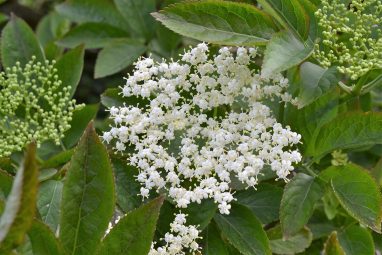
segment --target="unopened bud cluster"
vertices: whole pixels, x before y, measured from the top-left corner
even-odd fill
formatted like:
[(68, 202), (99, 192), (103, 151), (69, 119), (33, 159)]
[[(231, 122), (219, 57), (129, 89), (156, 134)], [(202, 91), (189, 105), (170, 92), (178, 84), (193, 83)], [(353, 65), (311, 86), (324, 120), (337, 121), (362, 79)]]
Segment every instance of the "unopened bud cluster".
[(381, 36), (382, 12), (382, 1), (378, 0), (355, 0), (351, 1), (333, 0), (321, 0), (322, 6), (316, 13), (319, 22), (319, 26), (322, 30), (322, 46), (316, 45), (315, 56), (323, 66), (327, 67), (336, 65), (341, 73), (348, 75), (353, 81), (362, 76), (372, 69), (382, 67), (382, 40)]
[(39, 144), (47, 140), (52, 140), (59, 144), (64, 132), (70, 128), (69, 122), (71, 121), (73, 112), (75, 108), (75, 101), (71, 100), (70, 87), (63, 85), (58, 76), (53, 62), (46, 61), (45, 63), (36, 62), (35, 57), (23, 67), (18, 62), (11, 68), (6, 68), (5, 71), (0, 73), (0, 157), (9, 156), (12, 152), (19, 151), (29, 142), (34, 141)]
[[(265, 165), (269, 165), (279, 178), (286, 181), (295, 164), (301, 161), (301, 154), (292, 147), (299, 143), (301, 136), (276, 121), (269, 107), (264, 104), (263, 100), (280, 100), (288, 102), (294, 102), (291, 96), (285, 92), (288, 86), (288, 80), (279, 74), (263, 78), (254, 60), (258, 55), (255, 48), (221, 48), (217, 55), (209, 56), (209, 47), (203, 43), (181, 55), (181, 61), (156, 63), (150, 58), (142, 59), (137, 62), (135, 72), (126, 79), (126, 84), (121, 91), (122, 95), (129, 98), (137, 97), (149, 102), (145, 105), (128, 105), (110, 108), (110, 114), (114, 124), (110, 131), (103, 133), (103, 140), (108, 143), (113, 143), (115, 150), (128, 155), (131, 165), (136, 166), (140, 172), (136, 179), (142, 184), (141, 193), (142, 197), (148, 197), (151, 190), (165, 191), (178, 208), (186, 208), (191, 203), (200, 203), (205, 199), (213, 199), (218, 205), (220, 213), (229, 214), (234, 197), (231, 188), (231, 179), (236, 178), (248, 187), (255, 187)], [(152, 254), (183, 254), (179, 235), (185, 235), (190, 227), (184, 226), (180, 228), (173, 228), (173, 233), (164, 237), (168, 246), (152, 250)], [(196, 252), (198, 246), (192, 241), (198, 237), (193, 233), (188, 239), (192, 245), (183, 247), (191, 253)]]

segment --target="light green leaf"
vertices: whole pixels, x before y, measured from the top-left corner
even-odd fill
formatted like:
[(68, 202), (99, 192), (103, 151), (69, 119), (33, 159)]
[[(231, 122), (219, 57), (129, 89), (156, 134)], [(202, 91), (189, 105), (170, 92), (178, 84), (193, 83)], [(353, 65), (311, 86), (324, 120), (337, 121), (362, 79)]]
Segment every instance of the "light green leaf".
[(323, 189), (320, 184), (315, 178), (308, 175), (302, 173), (298, 173), (285, 187), (283, 195), (281, 202), (280, 211), (280, 215), (281, 227), (285, 236), (292, 236), (302, 229), (309, 219), (313, 212), (314, 207), (315, 203), (323, 194)]
[(309, 31), (309, 17), (301, 4), (299, 0), (259, 0), (259, 2), (266, 12), (272, 15), (285, 29), (289, 29), (293, 31), (296, 35), (301, 37), (303, 39), (307, 39)]
[(35, 219), (31, 228), (28, 232), (28, 236), (31, 243), (32, 248), (33, 252), (33, 255), (63, 255), (64, 253), (61, 245), (49, 228), (41, 222)]
[(24, 160), (21, 167), (17, 172), (11, 191), (7, 199), (4, 211), (0, 219), (0, 254), (8, 254), (8, 252), (18, 245), (22, 244), (25, 235), (32, 223), (35, 213), (36, 196), (38, 184), (38, 169), (35, 157), (36, 155), (36, 145), (33, 144), (28, 145)]
[(7, 24), (2, 31), (1, 40), (1, 53), (2, 65), (5, 67), (10, 67), (15, 66), (16, 62), (20, 62), (22, 66), (29, 62), (32, 58), (32, 56), (35, 56), (37, 61), (44, 62), (44, 54), (40, 45), (32, 29), (28, 26), (26, 22), (16, 16), (12, 15), (11, 19)]
[(109, 221), (113, 215), (115, 202), (114, 191), (114, 179), (112, 169), (107, 151), (94, 129), (93, 124), (90, 123), (80, 141), (70, 163), (67, 173), (63, 189), (63, 193), (61, 207), (60, 232), (60, 239), (64, 247), (69, 254), (78, 255), (93, 254), (95, 251), (108, 226)]
[(331, 180), (331, 185), (337, 198), (346, 211), (352, 216), (363, 224), (378, 232), (382, 231), (381, 230), (382, 206), (382, 197), (378, 186), (374, 180), (365, 169), (353, 164), (346, 164), (348, 165), (335, 167), (337, 173)]
[(294, 235), (284, 240), (282, 232), (280, 225), (276, 225), (278, 226), (272, 228), (267, 231), (267, 235), (270, 241), (270, 245), (272, 250), (272, 253), (277, 254), (281, 254), (285, 255), (298, 253), (302, 252), (309, 247), (312, 241), (312, 234), (310, 230), (306, 227), (302, 229)]
[(264, 54), (264, 60), (262, 68), (262, 74), (267, 76), (284, 71), (301, 63), (308, 58), (312, 53), (314, 49), (314, 44), (310, 42), (303, 43), (288, 31), (281, 31), (273, 36), (268, 44)]
[(130, 65), (135, 61), (146, 51), (146, 46), (145, 46), (139, 42), (128, 39), (124, 39), (115, 42), (102, 49), (99, 53), (96, 61), (94, 77), (99, 78), (107, 76), (118, 72), (122, 70)]
[(212, 221), (205, 230), (204, 232), (203, 241), (203, 254), (206, 255), (229, 255), (227, 248), (227, 244), (222, 240), (221, 235), (214, 221)]
[(38, 195), (37, 204), (37, 208), (41, 217), (41, 219), (45, 224), (49, 226), (53, 233), (57, 233), (56, 232), (58, 228), (60, 213), (61, 198), (62, 196), (63, 182), (54, 180), (51, 180), (44, 182), (40, 185)]
[(268, 239), (259, 221), (254, 214), (250, 209), (242, 205), (237, 204), (233, 204), (229, 215), (216, 214), (214, 218), (218, 226), (222, 233), (229, 241), (236, 248), (244, 255), (261, 255), (265, 254), (270, 255), (271, 251)]
[(325, 69), (317, 65), (310, 62), (306, 62), (301, 65), (300, 70), (300, 78), (301, 80), (300, 85), (300, 89), (298, 97), (298, 104), (299, 108), (305, 107), (307, 105), (311, 103), (324, 94), (328, 91), (335, 87), (339, 79), (337, 76), (337, 67), (332, 67), (328, 69)]
[(97, 254), (101, 255), (130, 254), (149, 254), (150, 249), (161, 207), (163, 202), (163, 197), (159, 197), (129, 213), (116, 224), (102, 242), (102, 246)]
[(71, 97), (73, 96), (76, 90), (78, 84), (81, 78), (84, 62), (84, 46), (79, 46), (69, 51), (56, 62), (55, 68), (57, 68), (59, 78), (62, 82), (62, 87), (70, 87)]
[(307, 149), (306, 154), (313, 157), (317, 160), (331, 152), (338, 149), (352, 149), (370, 145), (382, 144), (382, 134), (381, 130), (382, 122), (382, 114), (375, 112), (364, 113), (360, 112), (350, 112), (352, 113), (343, 114), (322, 126), (311, 140)]
[(283, 191), (280, 187), (268, 184), (261, 184), (256, 187), (256, 190), (252, 189), (248, 189), (244, 191), (240, 191), (235, 194), (235, 198), (237, 199), (237, 203), (239, 203), (248, 207), (252, 210), (260, 221), (264, 224), (268, 224), (275, 221), (279, 218), (279, 211), (281, 199)]
[(354, 225), (349, 227), (348, 227), (343, 231), (338, 233), (338, 240), (346, 255), (375, 255), (375, 250), (372, 236), (368, 230), (359, 226)]
[(56, 11), (62, 15), (73, 21), (77, 23), (85, 23), (90, 22), (103, 23), (108, 24), (115, 27), (124, 29), (124, 30), (128, 31), (128, 26), (126, 22), (116, 8), (113, 2), (109, 0), (67, 0), (67, 1), (56, 6)]
[(58, 45), (70, 48), (72, 48), (81, 44), (84, 44), (86, 49), (101, 48), (106, 46), (111, 43), (115, 39), (119, 39), (127, 37), (128, 33), (125, 31), (107, 24), (99, 23), (85, 23), (79, 25), (75, 27), (66, 34), (62, 39), (58, 41)]
[(265, 44), (275, 31), (275, 26), (271, 18), (266, 14), (252, 5), (240, 3), (229, 2), (210, 0), (200, 1), (184, 2), (168, 6), (161, 11), (153, 14), (153, 16), (168, 28), (182, 35), (200, 40), (218, 44), (251, 46), (261, 44)]
[(117, 8), (135, 34), (150, 40), (154, 33), (156, 28), (156, 24), (155, 20), (151, 17), (150, 13), (154, 12), (156, 9), (156, 0), (144, 0), (146, 1), (138, 0), (114, 0)]
[(329, 237), (325, 244), (324, 249), (324, 255), (345, 255), (345, 253), (338, 240), (337, 233), (335, 230)]

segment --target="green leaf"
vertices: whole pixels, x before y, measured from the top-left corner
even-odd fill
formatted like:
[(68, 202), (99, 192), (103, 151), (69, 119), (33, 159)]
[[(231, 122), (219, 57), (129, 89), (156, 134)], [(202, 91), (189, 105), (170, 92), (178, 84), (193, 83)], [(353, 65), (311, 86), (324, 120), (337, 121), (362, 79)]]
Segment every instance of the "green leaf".
[(47, 225), (48, 225), (55, 234), (58, 228), (60, 213), (60, 208), (62, 195), (63, 183), (60, 181), (52, 180), (44, 182), (40, 185), (38, 194), (37, 207), (42, 221)]
[(217, 204), (211, 199), (207, 199), (209, 200), (204, 200), (199, 204), (195, 203), (191, 203), (184, 211), (185, 214), (189, 215), (187, 219), (187, 224), (194, 225), (198, 225), (198, 229), (201, 230), (205, 229), (207, 226), (211, 221), (215, 215), (217, 210)]
[(210, 0), (204, 1), (195, 1), (178, 3), (165, 8), (161, 11), (153, 14), (153, 16), (168, 28), (182, 35), (200, 40), (218, 44), (251, 46), (261, 44), (265, 44), (275, 31), (275, 26), (271, 18), (266, 14), (252, 5), (240, 3), (229, 2)]
[(334, 232), (332, 232), (325, 244), (324, 249), (324, 255), (345, 255), (345, 253), (338, 240), (337, 233), (335, 230)]
[(39, 182), (43, 182), (48, 180), (53, 177), (58, 173), (58, 170), (53, 168), (49, 168), (47, 169), (42, 169), (44, 170), (40, 171), (39, 178), (38, 177)]
[(146, 1), (138, 0), (114, 0), (117, 8), (122, 15), (125, 19), (134, 33), (149, 40), (153, 35), (156, 28), (156, 24), (155, 20), (151, 17), (150, 13), (154, 12), (156, 9), (156, 0), (144, 0)]
[(302, 173), (298, 173), (285, 187), (283, 195), (281, 202), (280, 211), (280, 215), (281, 227), (285, 236), (292, 236), (302, 229), (309, 219), (313, 212), (315, 203), (323, 194), (323, 190), (320, 184), (315, 178), (308, 175)]
[(31, 243), (32, 248), (33, 252), (33, 255), (60, 255), (64, 254), (63, 250), (59, 242), (49, 228), (44, 224), (38, 220), (34, 220), (31, 228), (28, 232), (28, 236)]
[(125, 31), (107, 24), (99, 23), (85, 23), (77, 26), (68, 32), (62, 39), (58, 41), (58, 45), (70, 48), (72, 48), (81, 44), (84, 44), (85, 48), (88, 49), (101, 48), (106, 46), (111, 43), (115, 39), (119, 39), (127, 37), (128, 33)]
[(277, 254), (283, 254), (283, 255), (299, 253), (304, 251), (305, 249), (309, 247), (312, 241), (312, 234), (310, 230), (306, 227), (302, 229), (294, 235), (285, 240), (282, 233), (281, 227), (282, 226), (278, 225), (272, 228), (267, 231), (267, 235), (270, 241), (270, 245), (272, 250), (272, 253)]
[(65, 132), (65, 136), (62, 141), (64, 145), (68, 148), (72, 147), (76, 144), (86, 128), (86, 127), (91, 120), (94, 119), (97, 113), (99, 108), (98, 104), (94, 104), (92, 105), (87, 105), (75, 111), (74, 110), (73, 118), (70, 124), (71, 124), (71, 128), (67, 131)]
[(61, 207), (60, 232), (60, 239), (67, 252), (74, 255), (91, 254), (96, 250), (100, 240), (104, 235), (114, 211), (115, 198), (114, 195), (114, 179), (112, 169), (107, 151), (94, 129), (93, 124), (90, 123), (80, 141), (70, 163), (63, 189), (63, 193)]
[(324, 94), (328, 91), (335, 87), (339, 79), (337, 76), (337, 67), (330, 67), (329, 69), (325, 69), (317, 65), (310, 62), (306, 62), (301, 65), (300, 70), (300, 74), (301, 80), (300, 85), (300, 89), (298, 97), (298, 103), (299, 109), (311, 103)]
[(25, 234), (31, 226), (35, 213), (36, 196), (38, 184), (38, 167), (35, 159), (36, 151), (36, 144), (29, 144), (27, 150), (22, 167), (18, 170), (13, 183), (12, 189), (8, 197), (4, 211), (0, 219), (0, 254), (7, 254), (6, 252), (11, 250), (18, 245), (22, 244)]
[(41, 169), (57, 168), (58, 167), (63, 165), (68, 162), (71, 158), (73, 154), (74, 150), (72, 149), (68, 150), (66, 150), (58, 153), (44, 161), (41, 165)]
[(259, 0), (259, 2), (266, 12), (273, 16), (285, 29), (289, 29), (293, 31), (296, 35), (302, 37), (300, 38), (305, 39), (308, 37), (309, 29), (309, 17), (305, 11), (305, 10), (301, 4), (298, 0)]
[(268, 224), (279, 219), (279, 211), (281, 199), (283, 192), (282, 188), (273, 185), (267, 184), (261, 184), (256, 187), (256, 190), (252, 189), (248, 189), (244, 191), (240, 191), (235, 194), (235, 198), (237, 199), (237, 202), (250, 208), (255, 214), (260, 221), (264, 224)]
[(42, 18), (38, 24), (36, 30), (36, 34), (39, 40), (43, 47), (45, 47), (51, 42), (53, 42), (64, 35), (70, 28), (70, 22), (66, 19), (57, 13), (53, 11), (47, 15)]
[(226, 245), (226, 243), (222, 240), (221, 235), (214, 221), (212, 221), (207, 227), (204, 232), (203, 241), (203, 254), (206, 255), (229, 255)]
[(268, 239), (259, 221), (254, 214), (250, 209), (242, 205), (237, 204), (233, 204), (229, 215), (216, 214), (214, 218), (218, 226), (222, 233), (242, 254), (247, 255), (254, 255), (252, 254), (260, 255), (265, 254), (270, 255), (271, 251)]
[(159, 197), (129, 213), (116, 224), (105, 238), (99, 251), (97, 254), (101, 255), (128, 254), (149, 254), (150, 249), (161, 207), (163, 202), (163, 197)]
[(122, 94), (122, 92), (120, 88), (108, 88), (101, 96), (101, 102), (105, 107), (110, 108), (114, 106), (115, 107), (119, 107), (123, 106), (125, 100)]
[(107, 46), (99, 52), (96, 62), (95, 69), (94, 77), (99, 78), (107, 76), (118, 72), (122, 70), (130, 65), (135, 61), (146, 51), (146, 46), (137, 41), (127, 39), (116, 41)]
[(55, 67), (58, 71), (58, 76), (62, 83), (62, 87), (70, 87), (71, 97), (73, 96), (76, 90), (78, 84), (81, 78), (84, 62), (84, 46), (79, 46), (69, 51), (57, 61)]
[(268, 44), (264, 54), (264, 59), (262, 69), (262, 74), (267, 76), (284, 71), (301, 63), (308, 58), (312, 53), (314, 49), (314, 44), (309, 42), (304, 43), (299, 40), (293, 35), (287, 31), (281, 31), (273, 36)]
[(342, 232), (338, 232), (338, 240), (346, 255), (375, 255), (375, 250), (373, 240), (371, 234), (365, 229), (359, 226), (355, 225), (348, 227)]
[(331, 152), (338, 149), (352, 149), (370, 145), (381, 144), (382, 142), (382, 134), (381, 130), (382, 122), (382, 114), (374, 112), (365, 113), (359, 112), (352, 112), (350, 113), (344, 114), (323, 125), (309, 144), (307, 149), (306, 154), (313, 157), (317, 160)]
[(7, 24), (2, 31), (1, 42), (1, 55), (2, 63), (4, 67), (10, 67), (15, 66), (16, 62), (20, 62), (22, 66), (28, 63), (32, 58), (32, 56), (35, 56), (37, 61), (44, 62), (44, 54), (40, 45), (36, 38), (32, 29), (28, 26), (26, 22), (16, 16), (12, 15), (11, 19)]
[(348, 164), (344, 166), (337, 166), (336, 168), (337, 174), (331, 180), (331, 184), (335, 194), (341, 204), (348, 213), (363, 224), (378, 232), (382, 231), (381, 230), (382, 206), (382, 199), (379, 188), (374, 179), (369, 175), (367, 171), (356, 165), (352, 164)]
[(56, 6), (56, 11), (62, 15), (73, 21), (77, 23), (85, 23), (89, 22), (102, 23), (108, 24), (115, 27), (124, 29), (128, 31), (128, 26), (112, 1), (108, 0), (67, 0), (67, 1)]
[(8, 196), (11, 191), (12, 187), (13, 177), (7, 172), (1, 169), (0, 170), (0, 199), (4, 199)]

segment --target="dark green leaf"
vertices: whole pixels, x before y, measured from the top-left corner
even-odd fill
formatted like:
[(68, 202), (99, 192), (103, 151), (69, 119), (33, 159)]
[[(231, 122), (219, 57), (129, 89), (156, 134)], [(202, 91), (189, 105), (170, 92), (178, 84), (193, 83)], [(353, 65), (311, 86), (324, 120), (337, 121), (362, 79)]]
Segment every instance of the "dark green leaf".
[(302, 252), (309, 247), (312, 241), (312, 234), (310, 230), (306, 227), (302, 229), (294, 235), (285, 240), (283, 237), (283, 235), (280, 224), (272, 228), (267, 231), (267, 235), (270, 241), (270, 245), (272, 250), (272, 253), (277, 254), (282, 254), (284, 255), (297, 253)]
[(154, 12), (156, 9), (156, 0), (144, 0), (146, 1), (138, 0), (114, 0), (117, 8), (122, 15), (125, 19), (134, 33), (147, 39), (150, 39), (155, 31), (156, 27), (155, 20), (151, 17), (150, 13)]
[[(372, 176), (376, 179), (378, 185), (382, 186), (382, 156), (377, 163), (371, 171)], [(1, 179), (1, 175), (0, 177)]]
[(382, 114), (374, 112), (365, 113), (359, 112), (353, 112), (339, 116), (328, 123), (322, 126), (310, 143), (306, 152), (309, 156), (313, 156), (315, 159), (319, 159), (334, 150), (341, 149), (352, 149), (370, 145), (378, 144), (382, 144), (382, 134), (381, 130), (382, 122)]
[(184, 209), (184, 213), (188, 215), (187, 224), (194, 225), (199, 225), (197, 229), (202, 230), (209, 224), (216, 213), (217, 207), (216, 203), (211, 199), (207, 200), (203, 200), (200, 204), (195, 203), (189, 204), (188, 208)]
[(35, 213), (35, 207), (38, 183), (38, 167), (35, 159), (36, 153), (36, 144), (29, 144), (27, 150), (22, 166), (18, 171), (14, 180), (12, 188), (7, 200), (5, 208), (0, 220), (0, 254), (7, 254), (6, 252), (11, 250), (16, 246), (22, 244), (25, 234), (31, 226)]
[(1, 169), (0, 170), (0, 199), (4, 199), (8, 196), (10, 192), (12, 187), (13, 177), (7, 172)]
[(373, 240), (371, 234), (365, 229), (359, 226), (355, 225), (348, 227), (342, 232), (338, 232), (338, 240), (346, 255), (375, 255), (375, 250)]
[(130, 65), (135, 61), (146, 51), (146, 46), (145, 46), (139, 42), (128, 39), (123, 40), (115, 41), (100, 51), (96, 61), (94, 77), (99, 78), (107, 76), (118, 72), (122, 70)]
[(129, 213), (116, 224), (105, 238), (99, 251), (97, 254), (102, 255), (129, 254), (133, 255), (136, 254), (147, 254), (149, 253), (155, 229), (159, 214), (163, 201), (163, 197), (159, 197), (135, 210)]
[(32, 248), (33, 252), (33, 255), (60, 255), (64, 254), (61, 246), (59, 242), (49, 228), (38, 220), (34, 220), (32, 226), (28, 232), (28, 236), (31, 243)]
[(310, 62), (306, 62), (301, 65), (300, 70), (300, 75), (301, 79), (300, 88), (298, 99), (299, 108), (305, 107), (307, 105), (311, 103), (328, 91), (335, 87), (339, 79), (336, 75), (337, 75), (337, 67), (332, 67), (328, 69), (325, 69), (317, 65)]
[(63, 193), (61, 207), (60, 232), (60, 238), (64, 247), (68, 253), (75, 255), (91, 254), (96, 250), (100, 240), (104, 235), (114, 211), (115, 198), (114, 195), (114, 180), (112, 169), (107, 151), (94, 129), (93, 125), (91, 122), (87, 128), (79, 143), (70, 163), (63, 189)]
[(345, 255), (345, 253), (338, 240), (337, 234), (338, 233), (334, 231), (329, 237), (325, 244), (324, 249), (324, 255)]
[(314, 44), (309, 42), (304, 43), (300, 41), (292, 34), (288, 31), (281, 31), (273, 36), (266, 48), (264, 56), (264, 60), (262, 70), (263, 75), (267, 76), (284, 71), (303, 62), (306, 59), (312, 54), (314, 48)]
[(101, 103), (108, 108), (115, 107), (119, 107), (123, 106), (125, 100), (122, 94), (122, 93), (121, 89), (117, 88), (108, 88), (101, 96)]
[(381, 230), (382, 206), (382, 198), (378, 186), (373, 178), (369, 175), (367, 171), (356, 165), (352, 164), (346, 164), (348, 165), (336, 167), (337, 175), (332, 178), (331, 183), (333, 189), (336, 196), (346, 211), (356, 219), (367, 226), (378, 232), (382, 231)]
[(123, 38), (129, 36), (125, 31), (107, 24), (99, 23), (85, 23), (79, 25), (71, 30), (57, 43), (62, 46), (72, 48), (81, 44), (84, 44), (86, 49), (98, 48), (102, 48), (111, 43), (114, 39), (118, 39)]
[(62, 83), (62, 87), (70, 87), (69, 91), (71, 92), (71, 97), (73, 96), (76, 90), (78, 84), (81, 78), (84, 62), (84, 46), (79, 46), (69, 51), (57, 61), (55, 67), (58, 71), (58, 76)]
[(41, 20), (38, 24), (36, 30), (36, 34), (39, 40), (43, 47), (45, 47), (50, 43), (55, 41), (66, 33), (70, 28), (70, 22), (66, 19), (57, 13), (56, 12), (52, 12), (47, 15), (41, 19)]
[(10, 20), (7, 24), (2, 31), (1, 42), (1, 55), (2, 63), (4, 67), (13, 67), (18, 61), (23, 66), (31, 60), (34, 55), (37, 61), (44, 62), (44, 54), (40, 45), (36, 38), (32, 29), (28, 26), (26, 22), (19, 18), (13, 15)]
[(283, 191), (280, 187), (275, 186), (268, 184), (261, 184), (255, 188), (256, 190), (252, 189), (248, 189), (244, 191), (237, 192), (235, 195), (237, 202), (246, 206), (250, 208), (255, 214), (260, 221), (264, 224), (268, 224), (275, 221), (279, 218), (279, 211), (281, 199)]
[(53, 156), (44, 161), (41, 165), (41, 169), (45, 169), (54, 168), (61, 166), (68, 162), (71, 158), (73, 154), (74, 150), (72, 149), (68, 150), (66, 150), (56, 154)]
[(70, 148), (75, 145), (83, 133), (86, 128), (87, 124), (95, 117), (99, 107), (97, 103), (93, 105), (87, 105), (82, 108), (75, 111), (74, 110), (73, 118), (70, 124), (71, 124), (71, 128), (67, 131), (66, 130), (65, 136), (62, 141), (64, 145), (68, 148)]
[(40, 185), (38, 194), (37, 207), (42, 221), (47, 225), (48, 225), (55, 234), (58, 228), (60, 212), (60, 208), (62, 193), (63, 185), (62, 181), (51, 180), (44, 182)]
[(221, 235), (214, 221), (212, 221), (205, 230), (204, 232), (203, 241), (203, 254), (206, 255), (229, 255), (226, 245), (226, 243), (222, 240)]
[(214, 218), (219, 228), (224, 236), (244, 255), (254, 255), (252, 254), (260, 255), (265, 254), (270, 255), (271, 251), (268, 239), (259, 221), (254, 214), (250, 209), (242, 205), (237, 204), (233, 204), (229, 215), (216, 214)]
[(218, 44), (233, 45), (240, 45), (251, 46), (261, 44), (265, 44), (274, 32), (275, 28), (274, 24), (271, 18), (263, 12), (252, 5), (240, 3), (209, 0), (203, 1), (184, 2), (172, 5), (152, 15), (170, 29), (182, 35), (200, 40)]
[(302, 229), (309, 219), (313, 212), (314, 207), (315, 203), (323, 194), (323, 189), (319, 183), (315, 178), (308, 175), (302, 173), (298, 173), (285, 187), (283, 195), (281, 202), (280, 213), (280, 217), (281, 225), (284, 235), (288, 237), (292, 236)]

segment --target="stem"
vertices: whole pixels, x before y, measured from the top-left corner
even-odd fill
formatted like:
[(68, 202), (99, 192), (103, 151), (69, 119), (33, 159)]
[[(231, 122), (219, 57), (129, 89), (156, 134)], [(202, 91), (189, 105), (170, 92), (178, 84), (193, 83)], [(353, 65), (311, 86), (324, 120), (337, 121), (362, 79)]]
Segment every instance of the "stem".
[(216, 118), (218, 114), (218, 107), (216, 107), (214, 108), (213, 117)]
[(339, 81), (338, 84), (341, 89), (347, 93), (350, 94), (352, 93), (352, 89), (341, 81)]

